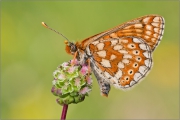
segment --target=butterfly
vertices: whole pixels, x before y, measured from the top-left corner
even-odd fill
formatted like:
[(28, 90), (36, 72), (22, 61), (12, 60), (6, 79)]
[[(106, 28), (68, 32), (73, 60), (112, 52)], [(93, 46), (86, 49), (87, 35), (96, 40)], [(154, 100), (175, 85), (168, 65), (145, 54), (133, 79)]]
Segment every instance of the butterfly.
[[(132, 20), (124, 23), (115, 27), (111, 29), (100, 33), (85, 39), (80, 42), (73, 43), (68, 40), (66, 43), (66, 52), (75, 56), (81, 64), (88, 63), (90, 64), (90, 67), (94, 74), (97, 80), (100, 87), (101, 94), (104, 96), (108, 96), (110, 89), (110, 84), (118, 88), (125, 89), (130, 88), (136, 84), (145, 77), (152, 67), (152, 54), (153, 52), (159, 44), (162, 38), (164, 32), (165, 22), (164, 17), (157, 15), (147, 15)], [(44, 22), (43, 25), (48, 27)], [(56, 32), (58, 31), (53, 30)]]

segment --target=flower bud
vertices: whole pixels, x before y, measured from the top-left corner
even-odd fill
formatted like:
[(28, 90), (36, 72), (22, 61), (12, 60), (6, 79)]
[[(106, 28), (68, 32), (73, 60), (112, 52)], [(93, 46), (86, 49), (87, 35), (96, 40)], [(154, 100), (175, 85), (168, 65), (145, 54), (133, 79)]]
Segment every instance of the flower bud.
[(61, 105), (66, 104), (76, 103), (76, 104), (83, 101), (85, 98), (85, 96), (88, 96), (92, 89), (92, 82), (91, 73), (89, 73), (88, 69), (88, 65), (84, 64), (82, 65), (78, 63), (77, 59), (73, 60), (68, 61), (70, 62), (65, 62), (59, 66), (57, 68), (53, 73), (54, 80), (52, 82), (53, 85), (51, 91), (55, 96), (58, 96), (57, 100), (56, 98), (57, 103)]

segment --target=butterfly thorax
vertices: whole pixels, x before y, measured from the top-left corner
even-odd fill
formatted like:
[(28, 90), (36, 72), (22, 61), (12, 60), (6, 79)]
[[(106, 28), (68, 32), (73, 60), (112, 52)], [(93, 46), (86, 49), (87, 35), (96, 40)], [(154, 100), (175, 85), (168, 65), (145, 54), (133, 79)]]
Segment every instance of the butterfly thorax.
[(66, 44), (66, 52), (69, 54), (74, 55), (76, 59), (81, 63), (79, 64), (85, 64), (88, 58), (88, 57), (85, 53), (85, 51), (81, 45), (81, 44), (77, 42), (78, 43), (73, 44), (75, 43), (69, 42), (67, 43)]

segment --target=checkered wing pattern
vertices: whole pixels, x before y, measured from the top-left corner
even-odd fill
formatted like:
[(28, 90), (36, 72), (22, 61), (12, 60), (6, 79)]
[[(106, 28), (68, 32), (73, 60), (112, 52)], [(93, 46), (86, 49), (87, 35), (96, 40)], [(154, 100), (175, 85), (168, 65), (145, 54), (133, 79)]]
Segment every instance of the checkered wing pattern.
[[(86, 39), (81, 42), (81, 48), (85, 50), (87, 55), (88, 55), (91, 62), (91, 66), (99, 82), (101, 88), (105, 87), (107, 89), (105, 93), (108, 94), (110, 88), (108, 84), (109, 82), (113, 85), (118, 88), (128, 88), (134, 85), (144, 77), (152, 67), (152, 53), (155, 49), (159, 43), (162, 38), (164, 31), (164, 24), (165, 22), (163, 17), (156, 15), (147, 15), (149, 16), (144, 16), (130, 21), (122, 24), (114, 28), (104, 32), (98, 34), (93, 36)], [(104, 82), (107, 85), (103, 85)]]
[(96, 35), (93, 36), (82, 41), (82, 45), (85, 47), (90, 43), (94, 41), (101, 40), (105, 40), (109, 38), (118, 38), (122, 37), (131, 36), (141, 38), (149, 45), (152, 51), (154, 51), (157, 46), (162, 38), (162, 36), (164, 32), (165, 22), (164, 18), (158, 15), (147, 15), (149, 16), (144, 16), (130, 21), (122, 24), (114, 28)]
[(92, 69), (98, 73), (101, 78), (115, 86), (115, 87), (120, 88), (127, 88), (132, 86), (137, 83), (140, 79), (144, 77), (150, 69), (152, 65), (151, 49), (147, 43), (145, 43), (143, 39), (135, 37), (123, 37), (118, 39), (118, 38), (114, 39), (110, 38), (106, 40), (91, 42), (87, 48), (87, 52), (88, 50), (92, 56), (91, 61), (94, 65)]

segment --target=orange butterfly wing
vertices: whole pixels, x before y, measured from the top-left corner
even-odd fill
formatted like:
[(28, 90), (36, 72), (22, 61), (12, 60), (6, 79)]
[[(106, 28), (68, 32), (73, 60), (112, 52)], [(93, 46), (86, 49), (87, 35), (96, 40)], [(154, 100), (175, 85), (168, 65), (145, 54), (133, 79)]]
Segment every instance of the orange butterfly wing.
[(81, 46), (84, 50), (88, 44), (101, 38), (101, 40), (105, 40), (109, 38), (124, 37), (128, 36), (132, 36), (136, 37), (143, 38), (147, 44), (151, 47), (152, 51), (154, 51), (154, 50), (159, 43), (162, 38), (162, 36), (164, 32), (165, 22), (164, 18), (158, 15), (146, 15), (148, 16), (139, 17), (141, 18), (134, 19), (128, 22), (126, 22), (111, 29), (107, 31), (97, 34), (86, 39), (81, 42)]
[(95, 35), (88, 38), (84, 40), (80, 43), (77, 43), (77, 45), (81, 50), (85, 50), (89, 54), (91, 62), (91, 66), (100, 85), (102, 93), (107, 95), (110, 89), (109, 83), (113, 84), (116, 88), (127, 88), (132, 86), (144, 77), (148, 72), (152, 66), (152, 59), (151, 55), (159, 43), (162, 37), (164, 30), (164, 22), (165, 24), (164, 18), (158, 15), (148, 15), (130, 21), (122, 24), (104, 32)]

